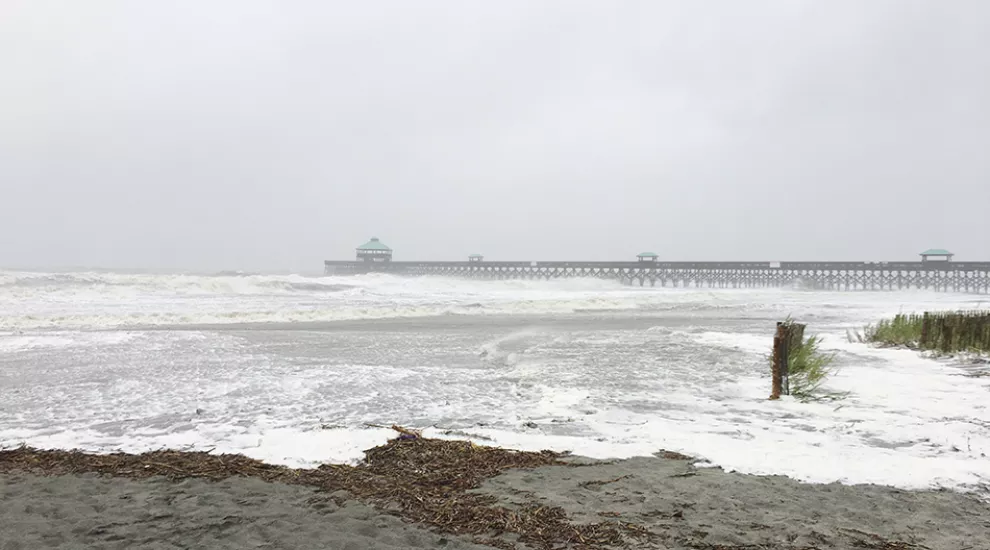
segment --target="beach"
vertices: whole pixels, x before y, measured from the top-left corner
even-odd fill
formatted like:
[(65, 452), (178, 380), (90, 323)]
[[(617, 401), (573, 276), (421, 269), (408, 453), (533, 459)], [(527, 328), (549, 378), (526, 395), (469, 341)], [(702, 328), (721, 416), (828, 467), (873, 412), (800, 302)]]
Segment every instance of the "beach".
[(0, 350), (0, 549), (601, 550), (990, 550), (990, 2), (819, 1), (459, 2), (324, 2), (314, 1), (106, 2), (0, 2)]
[[(571, 544), (657, 548), (891, 548), (980, 548), (987, 526), (985, 500), (990, 493), (990, 379), (987, 366), (866, 345), (848, 334), (899, 312), (981, 308), (985, 296), (925, 292), (832, 292), (803, 289), (634, 288), (602, 280), (484, 281), (383, 276), (331, 277), (288, 275), (0, 271), (0, 394), (0, 453), (26, 448), (141, 457), (152, 451), (256, 461), (246, 472), (148, 470), (140, 476), (96, 469), (8, 468), (3, 475), (5, 524), (20, 525), (5, 539), (25, 547), (114, 545), (116, 535), (132, 542), (175, 537), (174, 547), (267, 544), (271, 547), (425, 547), (516, 542), (538, 548), (560, 538)], [(411, 492), (399, 511), (383, 491), (434, 468), (395, 464), (385, 481), (328, 477), (359, 466), (396, 436), (393, 423), (420, 432), (425, 441), (456, 442), (512, 451), (566, 453), (552, 460), (616, 461), (579, 468), (536, 461), (503, 469), (455, 468), (458, 498), (445, 497), (442, 471), (423, 486), (442, 491), (420, 503)], [(775, 324), (789, 317), (806, 324), (836, 364), (820, 399), (770, 401), (769, 355)], [(461, 519), (480, 512), (487, 522), (450, 531), (446, 506), (455, 506)], [(266, 492), (274, 496), (264, 512), (234, 505)], [(520, 523), (527, 533), (515, 540), (485, 527)], [(155, 508), (146, 502), (176, 502), (180, 493), (190, 509)], [(334, 495), (334, 505), (321, 510), (307, 501), (317, 495)], [(274, 477), (257, 478), (256, 469), (286, 468)], [(690, 461), (656, 457), (659, 451), (692, 457)]]
[[(696, 459), (675, 454), (603, 462), (579, 457), (502, 451), (446, 441), (395, 440), (376, 450), (368, 465), (337, 471), (302, 471), (266, 466), (241, 457), (161, 453), (156, 455), (104, 457), (35, 450), (8, 451), (0, 455), (0, 548), (329, 548), (352, 549), (448, 548), (459, 549), (506, 548), (806, 549), (990, 549), (990, 505), (971, 496), (948, 491), (908, 491), (873, 485), (805, 484), (779, 476), (754, 476), (696, 467)], [(437, 500), (426, 516), (415, 500)], [(227, 471), (207, 467), (215, 462), (227, 464)], [(378, 481), (389, 481), (387, 490), (376, 486)], [(529, 462), (554, 464), (525, 467)]]
[(238, 477), (219, 482), (192, 480), (173, 482), (164, 479), (132, 480), (69, 475), (49, 477), (26, 474), (3, 474), (0, 478), (0, 546), (3, 550), (54, 548), (90, 548), (207, 549), (275, 548), (294, 549), (327, 548), (346, 550), (397, 550), (407, 548), (445, 548), (471, 550), (485, 548), (453, 537), (438, 535), (345, 497), (320, 494), (311, 489)]

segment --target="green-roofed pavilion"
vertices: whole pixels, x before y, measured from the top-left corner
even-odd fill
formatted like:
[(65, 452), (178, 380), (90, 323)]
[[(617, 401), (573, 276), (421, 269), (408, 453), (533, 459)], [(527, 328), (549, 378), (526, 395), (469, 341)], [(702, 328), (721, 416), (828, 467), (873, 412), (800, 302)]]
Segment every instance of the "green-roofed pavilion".
[(376, 237), (372, 237), (368, 242), (356, 248), (357, 258), (358, 261), (373, 262), (387, 262), (391, 261), (392, 255), (392, 249), (384, 244)]
[(944, 249), (928, 249), (920, 254), (923, 263), (927, 263), (931, 261), (940, 262), (950, 262), (954, 254)]
[(470, 254), (468, 258), (469, 262), (482, 262), (484, 258), (484, 256), (480, 254)]
[(657, 253), (651, 252), (643, 252), (639, 254), (638, 253), (637, 257), (640, 262), (656, 262), (659, 257)]

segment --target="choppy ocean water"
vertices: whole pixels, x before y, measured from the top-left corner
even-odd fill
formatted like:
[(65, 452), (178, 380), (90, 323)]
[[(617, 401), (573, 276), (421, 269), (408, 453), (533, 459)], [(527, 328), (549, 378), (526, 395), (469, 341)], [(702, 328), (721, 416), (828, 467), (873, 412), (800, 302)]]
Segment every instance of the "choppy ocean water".
[[(393, 434), (378, 426), (396, 424), (427, 429), (427, 435), (470, 438), (514, 448), (567, 450), (594, 457), (629, 457), (668, 449), (698, 456), (727, 469), (760, 474), (782, 474), (809, 481), (875, 482), (905, 487), (986, 488), (990, 475), (990, 377), (972, 377), (974, 369), (958, 362), (928, 360), (911, 351), (878, 349), (847, 341), (846, 332), (898, 312), (987, 307), (986, 297), (922, 292), (824, 292), (793, 289), (737, 290), (634, 288), (600, 280), (478, 281), (380, 276), (336, 277), (0, 272), (0, 447), (27, 444), (44, 447), (139, 451), (164, 447), (237, 452), (276, 463), (305, 466), (326, 462), (351, 462)], [(770, 402), (767, 360), (775, 322), (789, 316), (807, 324), (838, 357), (839, 371), (828, 387), (845, 398), (822, 403)]]

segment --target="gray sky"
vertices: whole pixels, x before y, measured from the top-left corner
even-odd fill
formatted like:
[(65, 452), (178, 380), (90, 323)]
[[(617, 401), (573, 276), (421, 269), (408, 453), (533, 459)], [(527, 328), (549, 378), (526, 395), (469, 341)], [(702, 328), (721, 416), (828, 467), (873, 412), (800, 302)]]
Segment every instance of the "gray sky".
[(396, 260), (459, 259), (475, 251), (494, 259), (625, 259), (649, 249), (670, 260), (909, 260), (926, 247), (948, 247), (962, 259), (990, 261), (990, 2), (975, 0), (582, 1), (482, 0), (341, 2), (290, 0), (78, 1), (0, 0), (0, 265), (319, 270), (323, 259), (346, 259), (373, 234), (396, 249)]

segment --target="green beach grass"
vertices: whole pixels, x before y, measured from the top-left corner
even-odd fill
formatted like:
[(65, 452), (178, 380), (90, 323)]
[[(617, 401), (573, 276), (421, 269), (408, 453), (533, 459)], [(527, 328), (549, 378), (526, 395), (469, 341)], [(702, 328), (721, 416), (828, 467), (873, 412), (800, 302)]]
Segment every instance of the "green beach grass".
[(899, 314), (892, 318), (883, 320), (866, 328), (863, 335), (864, 341), (881, 345), (894, 346), (903, 346), (918, 350), (933, 351), (945, 354), (968, 353), (990, 353), (990, 311), (961, 311), (957, 312), (927, 312), (923, 314)]

